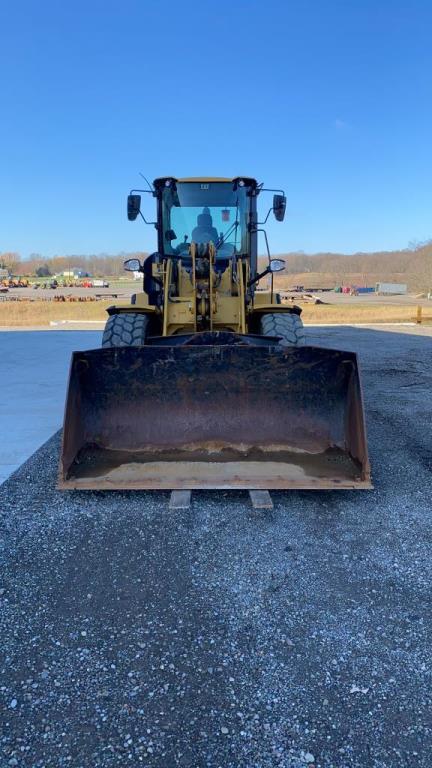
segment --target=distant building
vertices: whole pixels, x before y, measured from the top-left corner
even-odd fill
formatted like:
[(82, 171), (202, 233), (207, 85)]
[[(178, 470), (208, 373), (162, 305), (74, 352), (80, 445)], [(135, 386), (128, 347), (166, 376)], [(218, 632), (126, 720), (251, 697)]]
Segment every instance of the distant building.
[(0, 279), (7, 278), (9, 277), (9, 273), (8, 269), (4, 268), (0, 268)]
[(76, 268), (69, 270), (65, 270), (61, 273), (63, 277), (71, 278), (75, 279), (79, 278), (90, 277), (90, 274), (84, 270), (77, 268)]

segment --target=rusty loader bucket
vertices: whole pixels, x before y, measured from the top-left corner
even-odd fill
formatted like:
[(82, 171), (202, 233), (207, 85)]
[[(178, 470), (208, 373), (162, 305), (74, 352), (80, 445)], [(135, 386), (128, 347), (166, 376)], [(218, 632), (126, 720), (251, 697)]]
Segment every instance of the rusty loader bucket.
[(283, 348), (274, 346), (220, 345), (186, 346), (131, 347), (75, 352), (72, 359), (65, 415), (59, 487), (69, 489), (344, 489), (371, 487), (361, 390), (357, 360), (354, 353), (313, 347)]

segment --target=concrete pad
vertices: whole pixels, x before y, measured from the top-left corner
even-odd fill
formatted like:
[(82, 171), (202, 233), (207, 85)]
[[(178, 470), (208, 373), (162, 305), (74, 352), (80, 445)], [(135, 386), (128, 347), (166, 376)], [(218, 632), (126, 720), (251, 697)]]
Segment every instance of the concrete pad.
[(0, 484), (14, 471), (44, 442), (62, 425), (65, 395), (71, 351), (99, 347), (101, 343), (101, 332), (89, 331), (52, 331), (48, 334), (41, 331), (17, 331), (0, 333)]

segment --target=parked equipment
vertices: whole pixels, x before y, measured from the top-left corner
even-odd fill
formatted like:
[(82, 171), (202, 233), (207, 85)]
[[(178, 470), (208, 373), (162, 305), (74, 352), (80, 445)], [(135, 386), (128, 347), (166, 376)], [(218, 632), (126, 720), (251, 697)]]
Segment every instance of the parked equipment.
[(375, 292), (379, 295), (405, 295), (407, 292), (407, 284), (378, 282), (376, 283)]
[(25, 288), (29, 286), (29, 281), (25, 278), (6, 278), (1, 281), (3, 286), (9, 288)]
[[(110, 306), (101, 349), (73, 353), (67, 396), (59, 484), (62, 488), (98, 489), (285, 488), (371, 488), (358, 364), (355, 353), (305, 346), (300, 307), (283, 304), (273, 288), (273, 273), (284, 268), (284, 261), (269, 258), (267, 269), (258, 274), (257, 257), (258, 218), (256, 197), (266, 191), (252, 178), (216, 179), (178, 179), (167, 177), (157, 179), (151, 192), (157, 201), (158, 250), (143, 262), (129, 258), (124, 268), (143, 273), (143, 291), (132, 297), (132, 304)], [(133, 190), (128, 198), (128, 219), (141, 215), (141, 190)], [(286, 198), (282, 192), (274, 195), (271, 209), (279, 222), (285, 217)], [(255, 291), (260, 278), (271, 275), (271, 287), (267, 292)]]

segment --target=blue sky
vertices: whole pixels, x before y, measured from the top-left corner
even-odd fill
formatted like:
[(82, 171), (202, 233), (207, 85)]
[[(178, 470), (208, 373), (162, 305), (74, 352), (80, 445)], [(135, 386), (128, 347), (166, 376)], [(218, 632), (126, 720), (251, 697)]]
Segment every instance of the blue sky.
[[(160, 175), (253, 175), (270, 187), (284, 187), (288, 197), (288, 212), (284, 224), (271, 223), (268, 229), (272, 251), (354, 251), (406, 247), (410, 241), (431, 238), (432, 142), (432, 2), (428, 0), (237, 0), (223, 3), (210, 0), (167, 0), (163, 3), (140, 0), (76, 0), (72, 3), (24, 0), (19, 3), (0, 3), (0, 250), (52, 254), (112, 252), (155, 249), (154, 229), (126, 221), (125, 200), (129, 188), (142, 185), (139, 170), (151, 179)], [(152, 198), (145, 201), (150, 216)]]

